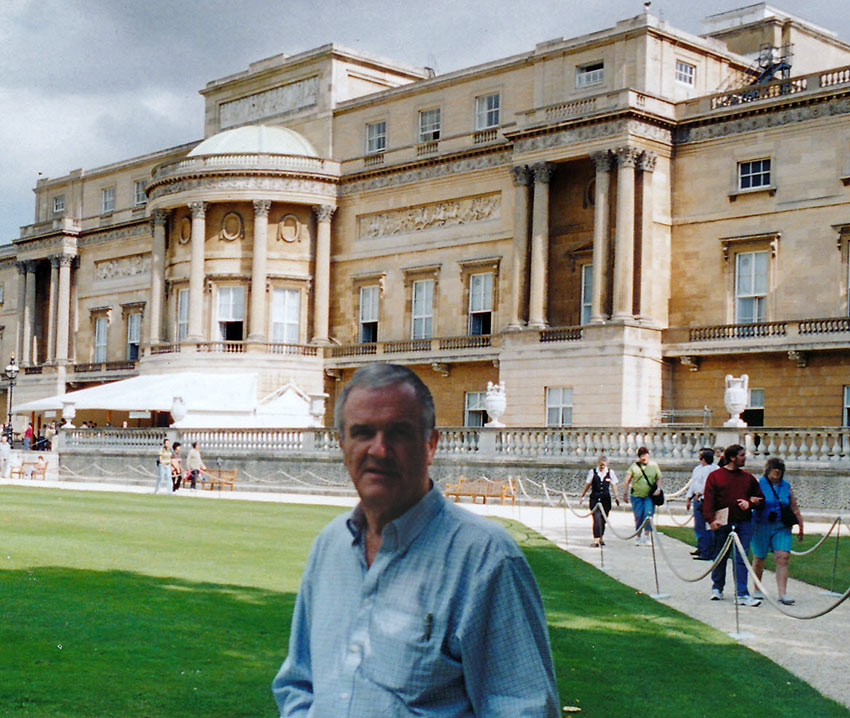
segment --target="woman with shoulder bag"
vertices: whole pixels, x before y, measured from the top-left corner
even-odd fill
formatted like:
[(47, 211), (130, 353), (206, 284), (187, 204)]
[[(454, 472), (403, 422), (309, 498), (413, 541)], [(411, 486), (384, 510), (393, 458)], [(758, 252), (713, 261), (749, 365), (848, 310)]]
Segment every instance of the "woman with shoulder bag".
[[(776, 580), (780, 604), (793, 605), (795, 601), (787, 596), (788, 568), (792, 543), (792, 526), (798, 523), (798, 537), (800, 541), (804, 538), (803, 519), (794, 494), (788, 481), (784, 479), (785, 465), (781, 459), (771, 457), (766, 463), (764, 474), (758, 481), (765, 498), (763, 504), (754, 512), (754, 531), (751, 546), (754, 555), (753, 570), (757, 578), (761, 581), (766, 557), (769, 551), (773, 551), (776, 568)], [(752, 593), (753, 598), (763, 598), (763, 594), (757, 590)]]
[(624, 498), (627, 503), (631, 502), (634, 515), (636, 532), (643, 524), (644, 528), (643, 536), (639, 535), (636, 541), (637, 545), (649, 545), (651, 530), (648, 523), (644, 524), (645, 519), (654, 515), (653, 495), (659, 498), (662, 496), (661, 486), (662, 480), (660, 469), (656, 463), (651, 461), (649, 450), (645, 447), (639, 447), (637, 454), (637, 460), (627, 470), (624, 492)]
[[(611, 509), (611, 487), (613, 489), (617, 507), (620, 503), (617, 486), (618, 482), (617, 476), (607, 465), (607, 457), (599, 455), (597, 468), (589, 470), (585, 486), (579, 498), (579, 504), (581, 504), (586, 493), (590, 489), (589, 507), (592, 512), (593, 528), (593, 548), (604, 544), (603, 538), (606, 524), (606, 517)], [(601, 504), (600, 510), (593, 511), (597, 504)]]

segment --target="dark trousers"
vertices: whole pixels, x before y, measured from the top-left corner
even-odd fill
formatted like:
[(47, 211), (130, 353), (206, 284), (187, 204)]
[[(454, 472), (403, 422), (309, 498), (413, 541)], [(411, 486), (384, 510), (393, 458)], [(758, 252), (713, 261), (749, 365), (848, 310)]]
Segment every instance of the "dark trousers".
[(592, 511), (598, 503), (604, 510), (604, 515), (602, 511), (597, 511), (593, 513), (593, 538), (602, 538), (605, 532), (606, 520), (605, 516), (611, 511), (611, 499), (610, 494), (604, 494), (600, 497), (596, 497), (592, 494), (589, 501), (589, 506)]
[(196, 488), (196, 484), (199, 474), (199, 470), (191, 470), (188, 478), (190, 482), (192, 490)]

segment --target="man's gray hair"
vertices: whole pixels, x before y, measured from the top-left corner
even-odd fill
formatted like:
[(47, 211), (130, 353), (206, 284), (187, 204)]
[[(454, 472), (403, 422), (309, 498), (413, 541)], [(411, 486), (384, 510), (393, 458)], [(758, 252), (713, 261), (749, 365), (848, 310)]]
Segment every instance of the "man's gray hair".
[(343, 416), (344, 407), (350, 393), (354, 388), (373, 389), (404, 384), (413, 388), (418, 402), (421, 408), (421, 417), (424, 433), (424, 439), (427, 441), (435, 427), (435, 414), (434, 401), (431, 393), (426, 384), (410, 368), (400, 365), (381, 363), (373, 363), (357, 369), (343, 390), (335, 404), (334, 415), (335, 426), (340, 435), (344, 435)]

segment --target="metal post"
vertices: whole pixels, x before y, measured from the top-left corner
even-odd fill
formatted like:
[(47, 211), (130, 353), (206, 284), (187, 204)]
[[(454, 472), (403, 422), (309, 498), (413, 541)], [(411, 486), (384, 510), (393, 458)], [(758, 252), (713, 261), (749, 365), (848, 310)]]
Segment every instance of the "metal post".
[(650, 539), (653, 565), (656, 588), (656, 593), (649, 595), (655, 599), (670, 598), (670, 594), (666, 593), (661, 593), (659, 583), (655, 550), (654, 542), (655, 532), (654, 524), (651, 518), (647, 519), (650, 532)]

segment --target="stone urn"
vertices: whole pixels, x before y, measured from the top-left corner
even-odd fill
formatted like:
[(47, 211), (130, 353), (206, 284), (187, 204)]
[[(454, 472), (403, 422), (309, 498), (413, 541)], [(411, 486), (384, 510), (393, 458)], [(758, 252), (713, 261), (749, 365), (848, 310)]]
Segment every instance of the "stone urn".
[(745, 410), (748, 404), (748, 375), (744, 374), (739, 377), (735, 377), (726, 374), (725, 383), (724, 403), (725, 407), (730, 414), (730, 418), (724, 423), (724, 427), (729, 427), (740, 428), (748, 426), (739, 416), (741, 412)]
[(61, 428), (75, 428), (72, 422), (76, 414), (75, 404), (72, 402), (63, 402), (62, 415), (62, 419), (65, 421)]
[(488, 414), (492, 420), (484, 425), (487, 427), (504, 427), (505, 425), (499, 420), (506, 408), (506, 396), (503, 382), (496, 384), (488, 381), (487, 390), (484, 400), (484, 406)]
[(170, 412), (174, 423), (178, 423), (186, 417), (187, 413), (187, 408), (184, 399), (180, 396), (174, 396)]

